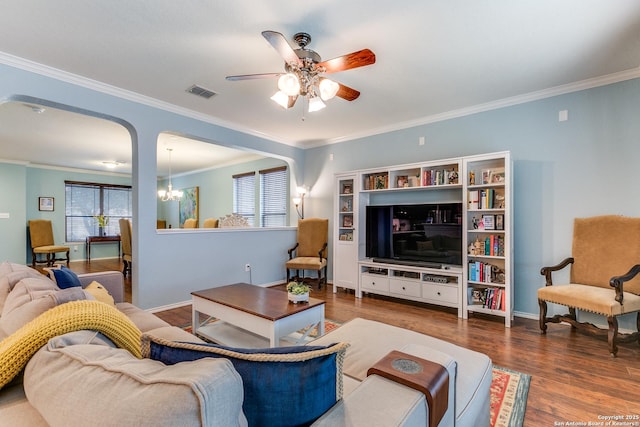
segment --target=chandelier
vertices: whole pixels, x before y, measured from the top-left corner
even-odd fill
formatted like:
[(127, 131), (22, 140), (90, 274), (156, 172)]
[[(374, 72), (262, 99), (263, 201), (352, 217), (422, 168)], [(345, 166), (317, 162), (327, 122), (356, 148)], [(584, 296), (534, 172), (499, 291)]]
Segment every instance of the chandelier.
[(171, 155), (172, 149), (170, 148), (166, 148), (169, 153), (169, 182), (166, 190), (159, 190), (158, 195), (161, 201), (173, 201), (180, 200), (183, 195), (183, 191), (179, 190), (173, 190), (172, 183)]

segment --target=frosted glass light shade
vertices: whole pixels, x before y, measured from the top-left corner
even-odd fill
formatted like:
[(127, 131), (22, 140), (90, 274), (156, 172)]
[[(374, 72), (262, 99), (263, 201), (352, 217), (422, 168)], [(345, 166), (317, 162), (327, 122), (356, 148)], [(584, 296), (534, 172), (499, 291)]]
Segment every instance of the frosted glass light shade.
[(317, 97), (310, 98), (309, 101), (308, 111), (311, 113), (322, 109), (326, 107), (324, 103), (320, 98), (320, 97), (315, 96)]
[(278, 91), (269, 99), (271, 99), (275, 102), (282, 107), (286, 109), (288, 108), (288, 96), (283, 92), (282, 91)]
[(339, 84), (329, 79), (322, 79), (319, 85), (319, 90), (321, 99), (326, 101), (332, 99), (337, 93), (339, 89)]
[(291, 73), (288, 73), (281, 76), (278, 81), (278, 88), (288, 96), (295, 96), (299, 94), (300, 88), (300, 83), (296, 75)]

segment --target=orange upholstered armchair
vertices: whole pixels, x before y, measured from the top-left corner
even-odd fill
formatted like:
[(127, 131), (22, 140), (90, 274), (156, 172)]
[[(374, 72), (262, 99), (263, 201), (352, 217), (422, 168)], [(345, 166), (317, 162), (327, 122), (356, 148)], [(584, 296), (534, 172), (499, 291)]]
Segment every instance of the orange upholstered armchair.
[[(29, 220), (29, 229), (32, 254), (32, 267), (36, 267), (36, 263), (46, 263), (47, 266), (53, 266), (55, 261), (66, 261), (69, 266), (69, 259), (70, 247), (62, 245), (55, 245), (53, 235), (52, 222), (49, 220)], [(66, 253), (66, 258), (56, 258), (55, 253)], [(41, 260), (37, 258), (42, 254), (46, 255), (46, 260)]]
[(286, 273), (287, 281), (291, 280), (290, 273), (291, 270), (296, 270), (296, 277), (300, 279), (299, 270), (302, 270), (304, 278), (304, 270), (317, 271), (318, 288), (324, 283), (326, 284), (327, 276), (327, 257), (328, 235), (328, 219), (316, 218), (309, 218), (298, 220), (297, 242), (295, 246), (288, 250), (289, 259), (286, 263)]
[(204, 220), (203, 224), (203, 228), (218, 228), (218, 226), (219, 220), (216, 218), (208, 218)]
[(124, 263), (123, 274), (126, 278), (127, 273), (131, 274), (132, 262), (132, 229), (131, 222), (127, 219), (122, 218), (119, 221), (121, 241), (122, 246), (123, 262)]
[[(619, 334), (617, 317), (629, 313), (636, 313), (637, 328), (640, 329), (640, 218), (633, 218), (614, 215), (606, 215), (587, 218), (576, 218), (574, 222), (572, 254), (556, 265), (544, 267), (540, 271), (546, 280), (545, 286), (537, 290), (540, 309), (540, 328), (544, 334), (548, 327), (547, 323), (567, 322), (575, 328), (607, 337), (610, 355), (615, 356), (618, 350), (617, 342), (640, 342), (640, 330), (625, 334)], [(609, 329), (599, 328), (590, 323), (579, 320), (578, 311), (589, 312), (606, 317)], [(547, 317), (547, 302), (568, 307), (568, 314)], [(570, 267), (569, 283), (553, 283), (552, 274), (568, 266)]]
[(184, 220), (183, 228), (187, 229), (188, 228), (198, 228), (198, 224), (196, 219), (192, 218), (191, 218)]

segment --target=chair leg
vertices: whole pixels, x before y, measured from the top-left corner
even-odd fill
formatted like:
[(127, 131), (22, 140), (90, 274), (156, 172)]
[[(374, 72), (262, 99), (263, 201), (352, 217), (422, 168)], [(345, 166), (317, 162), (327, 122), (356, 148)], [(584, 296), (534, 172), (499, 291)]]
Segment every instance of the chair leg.
[(546, 301), (539, 299), (538, 300), (540, 311), (539, 324), (542, 334), (546, 334), (547, 328), (546, 321), (547, 309), (547, 305)]
[(35, 252), (32, 251), (32, 268), (35, 268), (36, 264), (36, 256)]
[(609, 327), (608, 332), (608, 344), (610, 353), (612, 357), (616, 357), (618, 349), (616, 343), (618, 332), (618, 324), (616, 316), (608, 316), (607, 319)]
[(66, 261), (67, 267), (69, 267), (70, 259), (70, 251), (66, 251)]

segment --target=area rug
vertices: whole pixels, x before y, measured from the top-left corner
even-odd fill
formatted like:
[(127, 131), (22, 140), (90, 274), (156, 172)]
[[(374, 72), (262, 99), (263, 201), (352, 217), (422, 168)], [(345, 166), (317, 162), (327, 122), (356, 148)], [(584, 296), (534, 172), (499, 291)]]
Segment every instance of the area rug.
[(524, 418), (531, 376), (523, 373), (496, 366), (494, 364), (493, 368), (491, 390), (490, 425), (493, 427), (519, 427), (523, 425)]

